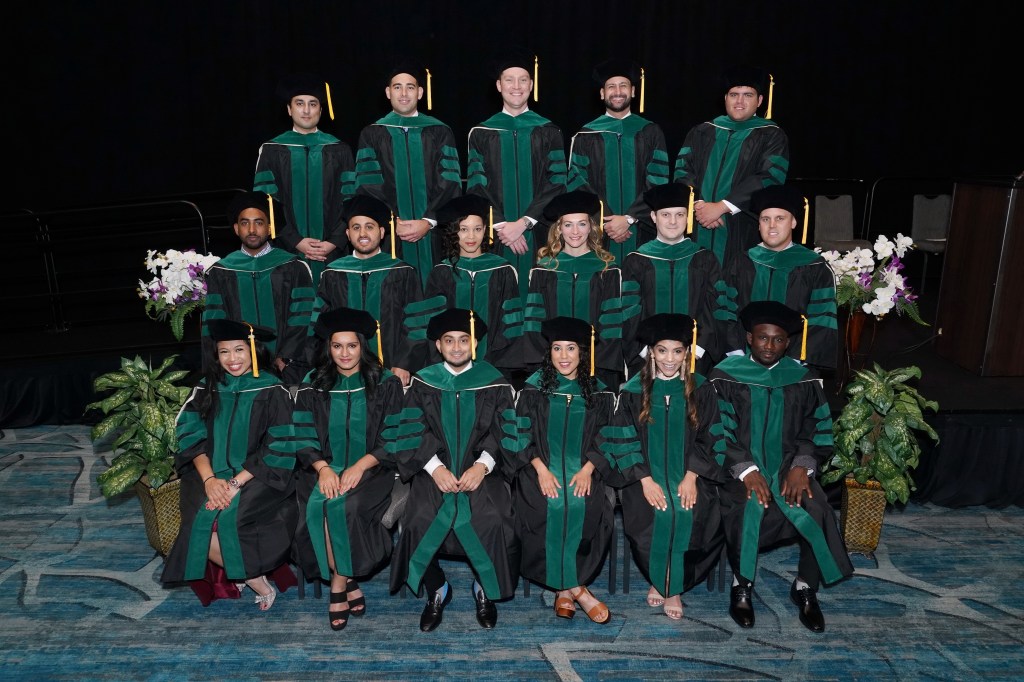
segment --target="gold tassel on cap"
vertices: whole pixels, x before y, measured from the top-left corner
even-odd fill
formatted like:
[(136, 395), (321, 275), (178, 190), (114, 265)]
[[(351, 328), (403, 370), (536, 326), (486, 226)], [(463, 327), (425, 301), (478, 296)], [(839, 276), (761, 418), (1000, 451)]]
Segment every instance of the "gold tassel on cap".
[(592, 378), (595, 374), (595, 329), (593, 325), (591, 325), (590, 353), (590, 364), (589, 371)]
[(697, 353), (697, 322), (694, 318), (691, 347), (690, 352), (690, 368), (689, 370), (691, 374), (695, 372), (695, 368)]
[(692, 235), (694, 219), (693, 215), (694, 209), (694, 189), (691, 187), (688, 201), (687, 214), (687, 224), (686, 233)]
[(640, 97), (639, 112), (644, 114), (645, 104), (645, 71), (641, 66), (640, 73)]
[(249, 333), (248, 337), (249, 341), (252, 364), (253, 377), (259, 377), (259, 372), (255, 342), (255, 336), (253, 326), (246, 323), (249, 327)]
[(469, 314), (470, 342), (471, 348), (471, 360), (476, 361), (476, 349), (475, 326), (475, 319), (474, 312), (470, 309)]
[(432, 109), (432, 90), (431, 86), (432, 76), (430, 70), (426, 68), (427, 84), (426, 82), (427, 100), (427, 109), (430, 110)]
[(390, 223), (390, 242), (391, 258), (396, 259), (395, 229), (394, 214), (391, 212)]
[(604, 211), (604, 205), (603, 200), (599, 199), (600, 211), (598, 226), (599, 235), (603, 235)]
[(327, 101), (329, 116), (332, 122), (335, 118), (331, 96), (329, 82), (324, 82)]
[(801, 244), (806, 245), (807, 236), (808, 230), (809, 208), (809, 204), (808, 199), (804, 196), (803, 223), (803, 229), (802, 233)]
[(768, 102), (765, 117), (767, 119), (772, 119), (772, 101), (774, 86), (774, 79), (771, 73), (769, 76), (770, 83), (769, 85)]
[(269, 222), (270, 236), (272, 240), (276, 237), (275, 226), (274, 209), (273, 198), (271, 194), (267, 194), (268, 203), (269, 207)]
[(539, 57), (535, 54), (534, 65), (534, 72), (533, 79), (534, 83), (533, 92), (533, 97), (535, 102), (539, 100)]
[(493, 205), (489, 205), (489, 216), (488, 220), (489, 224), (489, 241), (492, 245), (494, 241), (494, 236)]
[(807, 351), (808, 319), (806, 315), (801, 315), (803, 322), (803, 326), (801, 347), (800, 360), (803, 361), (806, 359)]
[(376, 332), (377, 340), (376, 338), (377, 348), (377, 355), (382, 365), (384, 360), (383, 356), (382, 343), (381, 329), (379, 320), (376, 320)]

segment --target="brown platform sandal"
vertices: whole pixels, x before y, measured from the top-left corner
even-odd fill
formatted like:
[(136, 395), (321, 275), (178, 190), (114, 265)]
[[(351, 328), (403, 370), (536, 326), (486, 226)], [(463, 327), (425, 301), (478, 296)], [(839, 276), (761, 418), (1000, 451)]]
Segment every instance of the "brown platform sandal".
[[(580, 586), (576, 591), (570, 590), (570, 594), (584, 611), (590, 620), (599, 624), (605, 624), (610, 622), (610, 612), (606, 605), (595, 597), (586, 586)], [(586, 596), (596, 602), (588, 611), (584, 605), (580, 598)]]
[(568, 619), (572, 619), (576, 614), (576, 608), (573, 599), (569, 597), (559, 597), (557, 595), (554, 604), (554, 611), (557, 617)]

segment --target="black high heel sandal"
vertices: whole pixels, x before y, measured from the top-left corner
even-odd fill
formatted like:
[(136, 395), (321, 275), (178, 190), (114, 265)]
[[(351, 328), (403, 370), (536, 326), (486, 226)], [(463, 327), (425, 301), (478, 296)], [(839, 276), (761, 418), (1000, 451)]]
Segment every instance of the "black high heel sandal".
[[(366, 614), (365, 599), (364, 593), (353, 599), (348, 600), (349, 606), (349, 611), (353, 617), (362, 617)], [(348, 581), (347, 590), (350, 593), (357, 590), (361, 591), (360, 586), (351, 577)]]
[[(347, 609), (343, 611), (331, 611), (329, 606), (328, 614), (330, 627), (333, 631), (340, 631), (346, 627), (351, 610)], [(338, 592), (330, 591), (330, 604), (336, 604), (347, 603), (347, 589)]]

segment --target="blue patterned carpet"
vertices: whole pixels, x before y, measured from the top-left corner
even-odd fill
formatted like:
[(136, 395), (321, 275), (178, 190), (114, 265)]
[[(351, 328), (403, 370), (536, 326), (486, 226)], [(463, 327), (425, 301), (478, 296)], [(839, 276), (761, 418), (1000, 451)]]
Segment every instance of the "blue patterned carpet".
[(856, 555), (854, 577), (819, 594), (827, 620), (827, 632), (815, 636), (800, 625), (787, 594), (796, 564), (796, 548), (786, 547), (762, 556), (757, 587), (757, 627), (743, 631), (727, 616), (728, 594), (699, 587), (685, 595), (686, 619), (677, 623), (645, 605), (646, 586), (632, 568), (630, 591), (624, 592), (620, 567), (615, 594), (608, 594), (607, 570), (592, 587), (614, 613), (610, 625), (597, 626), (580, 615), (570, 622), (553, 617), (550, 594), (535, 587), (500, 605), (498, 628), (485, 632), (476, 625), (469, 591), (470, 573), (458, 563), (445, 565), (456, 591), (439, 631), (425, 635), (417, 629), (421, 600), (386, 593), (387, 572), (364, 584), (369, 614), (337, 634), (328, 628), (326, 598), (299, 598), (294, 588), (281, 596), (269, 613), (258, 613), (248, 591), (243, 600), (219, 601), (204, 609), (188, 588), (165, 589), (157, 580), (163, 560), (147, 543), (138, 500), (131, 494), (110, 502), (99, 494), (94, 477), (106, 467), (109, 453), (94, 453), (86, 426), (40, 427), (5, 431), (0, 450), (0, 680), (289, 680), (293, 679), (406, 680), (501, 678), (539, 680), (1018, 680), (1024, 677), (1024, 509), (953, 509), (917, 504), (888, 512), (876, 562)]

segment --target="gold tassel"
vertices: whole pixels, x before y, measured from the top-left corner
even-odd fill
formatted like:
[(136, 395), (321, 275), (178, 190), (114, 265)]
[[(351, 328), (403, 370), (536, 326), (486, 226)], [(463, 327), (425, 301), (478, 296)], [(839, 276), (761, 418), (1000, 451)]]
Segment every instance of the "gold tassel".
[(494, 242), (494, 238), (493, 231), (494, 233), (493, 210), (493, 205), (489, 205), (489, 241), (492, 246)]
[(378, 320), (376, 321), (377, 351), (377, 356), (383, 366), (383, 361), (382, 338), (381, 334), (380, 321)]
[(327, 100), (329, 115), (330, 119), (333, 121), (335, 118), (331, 96), (329, 83), (325, 81), (325, 88)]
[(471, 358), (472, 362), (476, 360), (476, 350), (475, 327), (475, 319), (474, 312), (470, 310), (469, 322), (470, 332)]
[(696, 354), (697, 346), (697, 322), (695, 318), (694, 320), (690, 353), (690, 372), (691, 374), (695, 372), (695, 368), (697, 353)]
[(250, 330), (248, 340), (249, 338), (252, 366), (253, 377), (259, 377), (259, 372), (255, 342), (254, 330), (252, 325), (248, 325)]
[(644, 114), (645, 104), (645, 71), (641, 66), (640, 73), (640, 97), (639, 112)]
[(534, 77), (533, 98), (536, 103), (539, 99), (539, 57), (535, 54), (534, 69)]
[(426, 86), (427, 94), (427, 109), (430, 110), (432, 109), (432, 90), (431, 86), (432, 76), (430, 70), (426, 68), (427, 82)]
[(694, 220), (693, 216), (694, 206), (694, 189), (691, 187), (688, 202), (687, 226), (686, 231), (687, 235), (692, 234)]
[(595, 328), (591, 324), (590, 356), (590, 376), (594, 377), (595, 373)]
[(806, 245), (807, 235), (808, 231), (809, 209), (809, 204), (808, 199), (804, 196), (804, 204), (803, 227), (802, 235), (801, 244)]
[(802, 361), (806, 360), (807, 350), (808, 318), (804, 315), (800, 315), (803, 321), (803, 327), (800, 360)]
[(394, 216), (391, 212), (390, 223), (390, 245), (391, 255), (392, 259), (396, 259), (395, 229)]
[(767, 108), (765, 116), (766, 119), (772, 119), (772, 102), (774, 86), (774, 79), (772, 75), (773, 74), (769, 74), (770, 83), (769, 87), (768, 100)]
[(598, 225), (599, 238), (603, 234), (604, 212), (604, 205), (603, 200), (599, 199), (600, 209), (600, 213)]
[(272, 240), (276, 237), (275, 226), (274, 210), (273, 199), (272, 195), (267, 194), (268, 203), (269, 207), (269, 218), (270, 236)]

